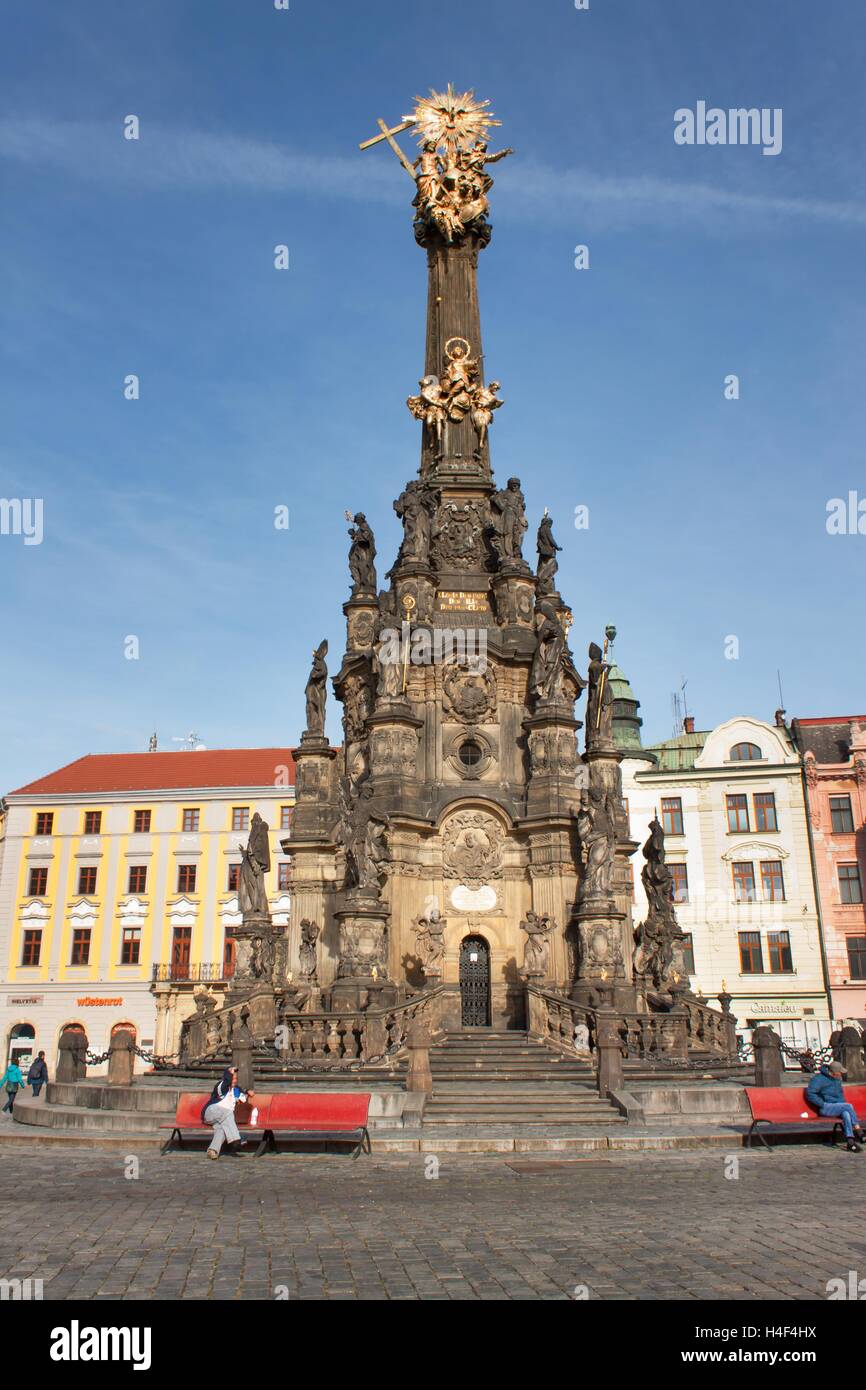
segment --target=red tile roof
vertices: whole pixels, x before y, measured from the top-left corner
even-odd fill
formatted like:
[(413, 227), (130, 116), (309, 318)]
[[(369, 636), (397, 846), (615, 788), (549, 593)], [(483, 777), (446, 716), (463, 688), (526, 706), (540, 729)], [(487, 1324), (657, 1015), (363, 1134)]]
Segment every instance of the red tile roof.
[(255, 787), (275, 787), (279, 769), (288, 768), (288, 781), (293, 785), (295, 773), (291, 750), (287, 748), (255, 748), (251, 749), (191, 750), (124, 754), (89, 754), (7, 795), (39, 795), (156, 790)]

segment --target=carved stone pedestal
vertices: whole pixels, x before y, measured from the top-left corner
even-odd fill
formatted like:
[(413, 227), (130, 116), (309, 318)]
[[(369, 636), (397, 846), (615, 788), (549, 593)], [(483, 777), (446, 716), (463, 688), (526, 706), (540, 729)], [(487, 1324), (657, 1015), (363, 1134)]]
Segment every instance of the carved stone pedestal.
[(230, 928), (226, 934), (236, 942), (236, 955), (235, 972), (226, 995), (226, 1002), (232, 1004), (248, 998), (250, 994), (264, 989), (273, 992), (273, 978), (276, 960), (278, 936), (283, 935), (273, 927), (270, 916), (264, 915), (245, 915), (241, 924)]
[(623, 923), (626, 915), (617, 910), (610, 900), (602, 898), (596, 901), (589, 899), (579, 905), (573, 919), (577, 929), (578, 943), (578, 973), (571, 995), (576, 1001), (586, 1004), (610, 1003), (618, 1007), (633, 1007), (634, 989), (627, 977), (622, 947)]
[(515, 565), (511, 570), (504, 568), (492, 581), (495, 609), (497, 621), (501, 626), (508, 627), (518, 626), (532, 629), (534, 622), (534, 601), (535, 581), (526, 564), (522, 564), (519, 568)]
[(336, 979), (330, 991), (333, 1009), (361, 1009), (372, 1006), (380, 999), (383, 1004), (391, 1001), (382, 996), (383, 988), (388, 986), (388, 929), (389, 909), (375, 892), (360, 890), (349, 891), (334, 914), (339, 926), (340, 954)]
[(327, 835), (333, 827), (333, 815), (329, 808), (332, 794), (330, 765), (336, 756), (327, 739), (305, 732), (298, 747), (291, 751), (296, 765), (296, 805), (293, 817), (293, 837), (318, 836)]
[(578, 752), (576, 735), (582, 726), (581, 721), (574, 719), (572, 709), (565, 702), (541, 701), (532, 716), (522, 722), (527, 735), (530, 757), (530, 781), (528, 791), (527, 809), (529, 816), (574, 805), (577, 793)]

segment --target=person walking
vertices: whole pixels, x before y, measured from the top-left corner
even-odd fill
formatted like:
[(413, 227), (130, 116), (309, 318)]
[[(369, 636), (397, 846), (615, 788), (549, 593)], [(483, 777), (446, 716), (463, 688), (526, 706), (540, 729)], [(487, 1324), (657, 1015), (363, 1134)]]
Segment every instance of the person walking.
[(3, 1108), (3, 1113), (8, 1112), (13, 1115), (14, 1100), (18, 1090), (26, 1084), (20, 1068), (14, 1063), (10, 1063), (0, 1081), (0, 1087), (5, 1086), (7, 1094), (7, 1101)]
[(232, 1067), (225, 1070), (221, 1079), (214, 1088), (202, 1111), (202, 1121), (213, 1126), (213, 1138), (207, 1152), (210, 1159), (217, 1159), (225, 1143), (227, 1154), (232, 1155), (244, 1146), (234, 1116), (235, 1107), (240, 1102), (245, 1102), (254, 1095), (252, 1091), (244, 1092), (237, 1086), (238, 1068)]
[(806, 1100), (811, 1103), (821, 1116), (840, 1118), (844, 1129), (847, 1150), (860, 1153), (864, 1135), (854, 1107), (845, 1100), (842, 1078), (848, 1073), (840, 1062), (834, 1061), (821, 1067), (820, 1071), (812, 1077), (806, 1089)]
[(40, 1051), (36, 1060), (32, 1062), (27, 1075), (27, 1081), (31, 1086), (35, 1098), (39, 1096), (42, 1086), (48, 1082), (48, 1071), (44, 1051)]

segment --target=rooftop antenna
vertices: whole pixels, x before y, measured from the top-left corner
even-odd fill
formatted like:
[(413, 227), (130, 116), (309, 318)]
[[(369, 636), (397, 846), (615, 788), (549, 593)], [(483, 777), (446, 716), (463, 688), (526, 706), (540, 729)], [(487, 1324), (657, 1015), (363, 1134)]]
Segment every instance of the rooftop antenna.
[(207, 746), (201, 742), (197, 733), (190, 731), (185, 737), (173, 736), (172, 741), (183, 746), (180, 751), (201, 751)]
[(685, 692), (688, 681), (683, 676), (680, 690), (672, 693), (671, 700), (674, 725), (672, 735), (676, 738), (684, 732), (685, 722), (688, 712)]

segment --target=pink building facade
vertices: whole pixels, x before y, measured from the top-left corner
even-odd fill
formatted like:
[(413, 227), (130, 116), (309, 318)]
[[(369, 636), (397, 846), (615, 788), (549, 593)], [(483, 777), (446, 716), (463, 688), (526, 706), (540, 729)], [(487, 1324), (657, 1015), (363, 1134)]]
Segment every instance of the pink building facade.
[(811, 842), (833, 1016), (837, 1022), (850, 1017), (866, 1024), (866, 906), (863, 901), (866, 884), (866, 716), (794, 719), (792, 728), (803, 762)]

